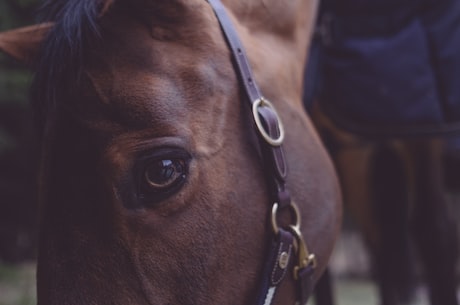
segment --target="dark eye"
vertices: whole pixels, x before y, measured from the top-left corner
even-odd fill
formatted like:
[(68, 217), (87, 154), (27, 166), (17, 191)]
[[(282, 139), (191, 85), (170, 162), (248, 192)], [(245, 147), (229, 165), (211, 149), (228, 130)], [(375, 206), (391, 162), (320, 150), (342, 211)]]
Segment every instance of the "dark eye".
[(186, 178), (186, 164), (185, 160), (177, 159), (162, 159), (160, 160), (155, 160), (149, 163), (146, 167), (144, 173), (144, 177), (146, 185), (152, 189), (152, 191), (160, 191), (167, 188), (171, 187), (179, 183)]
[(174, 194), (183, 186), (187, 179), (191, 157), (186, 151), (174, 148), (163, 148), (140, 156), (135, 167), (135, 174), (137, 177), (137, 192), (138, 204), (144, 205), (148, 206), (159, 202)]

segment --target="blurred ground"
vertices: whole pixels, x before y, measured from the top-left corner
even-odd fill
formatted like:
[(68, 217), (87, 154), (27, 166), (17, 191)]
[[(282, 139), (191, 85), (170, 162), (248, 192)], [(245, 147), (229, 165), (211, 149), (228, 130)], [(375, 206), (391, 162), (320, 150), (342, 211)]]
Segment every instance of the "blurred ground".
[(0, 305), (35, 305), (35, 263), (25, 263), (14, 267), (0, 264)]

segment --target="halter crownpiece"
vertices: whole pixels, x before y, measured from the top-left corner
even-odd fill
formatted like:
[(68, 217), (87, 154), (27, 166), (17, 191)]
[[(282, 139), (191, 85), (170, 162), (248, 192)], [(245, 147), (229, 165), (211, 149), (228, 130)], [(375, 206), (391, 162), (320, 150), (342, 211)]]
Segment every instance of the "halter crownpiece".
[[(263, 274), (259, 297), (256, 305), (268, 305), (272, 304), (277, 288), (285, 277), (288, 267), (292, 267), (293, 276), (297, 286), (297, 304), (302, 305), (306, 304), (313, 288), (313, 274), (316, 267), (316, 260), (315, 255), (310, 253), (300, 230), (300, 215), (299, 208), (292, 200), (286, 185), (287, 167), (282, 146), (284, 139), (284, 130), (280, 117), (272, 103), (263, 97), (257, 85), (245, 51), (233, 24), (220, 0), (207, 0), (212, 7), (227, 41), (236, 64), (236, 71), (242, 82), (251, 107), (255, 125), (259, 136), (259, 146), (263, 156), (263, 163), (269, 182), (270, 187), (274, 189), (271, 195), (273, 205), (272, 206), (271, 220), (273, 236), (265, 268)], [(283, 210), (289, 210), (293, 215), (296, 223), (282, 227), (278, 225), (278, 213)], [(298, 260), (294, 264), (294, 255)]]

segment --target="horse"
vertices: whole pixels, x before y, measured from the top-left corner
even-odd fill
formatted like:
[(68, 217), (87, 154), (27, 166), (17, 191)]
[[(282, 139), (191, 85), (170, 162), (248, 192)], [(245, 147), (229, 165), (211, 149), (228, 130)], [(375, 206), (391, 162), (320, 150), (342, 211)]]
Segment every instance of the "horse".
[[(444, 181), (442, 140), (438, 137), (384, 138), (367, 137), (344, 130), (320, 109), (315, 107), (313, 117), (316, 126), (331, 154), (338, 173), (343, 192), (345, 209), (356, 224), (365, 243), (371, 260), (372, 275), (377, 285), (381, 304), (389, 305), (398, 304), (410, 304), (414, 301), (420, 268), (423, 273), (428, 290), (429, 303), (434, 305), (439, 304), (457, 305), (457, 287), (456, 264), (458, 260), (458, 237), (455, 213), (446, 196)], [(335, 303), (332, 289), (327, 289), (320, 292), (318, 304), (330, 305)], [(321, 286), (330, 287), (333, 275), (327, 274)]]
[[(345, 6), (342, 1), (324, 0), (313, 45), (313, 64), (307, 67), (306, 105), (311, 111), (313, 120), (336, 165), (343, 191), (345, 206), (357, 224), (369, 251), (374, 279), (378, 285), (381, 305), (412, 304), (419, 275), (424, 275), (431, 305), (458, 305), (456, 268), (458, 261), (458, 231), (454, 211), (446, 197), (443, 138), (460, 132), (458, 91), (460, 41), (455, 33), (459, 30), (460, 3), (456, 1), (348, 1)], [(327, 277), (323, 289), (326, 296), (320, 298), (322, 304), (331, 304), (333, 300), (328, 293)]]
[[(341, 223), (341, 197), (333, 165), (303, 108), (301, 98), (303, 69), (317, 5), (316, 1), (286, 1), (148, 0), (52, 0), (45, 2), (43, 24), (0, 33), (0, 49), (29, 65), (36, 72), (31, 94), (41, 147), (39, 181), (40, 230), (37, 269), (37, 304), (254, 304), (285, 304), (304, 303), (311, 290), (296, 286), (307, 269), (309, 288), (317, 281), (329, 259)], [(248, 86), (264, 94), (255, 101), (249, 100)], [(269, 279), (281, 280), (275, 289)], [(289, 171), (284, 180), (285, 164)]]

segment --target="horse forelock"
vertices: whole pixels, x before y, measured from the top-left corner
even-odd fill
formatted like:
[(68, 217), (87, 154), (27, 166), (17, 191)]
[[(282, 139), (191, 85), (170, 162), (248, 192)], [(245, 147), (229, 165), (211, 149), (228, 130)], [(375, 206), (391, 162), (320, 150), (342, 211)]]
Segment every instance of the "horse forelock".
[(79, 78), (82, 71), (82, 64), (85, 51), (96, 41), (99, 34), (98, 19), (107, 12), (114, 1), (110, 0), (46, 0), (40, 11), (40, 20), (46, 22), (54, 22), (54, 26), (43, 43), (36, 67), (36, 72), (31, 92), (32, 105), (40, 133), (42, 133), (45, 126), (45, 121), (48, 113), (57, 107), (56, 99), (62, 99), (61, 94), (72, 89)]

